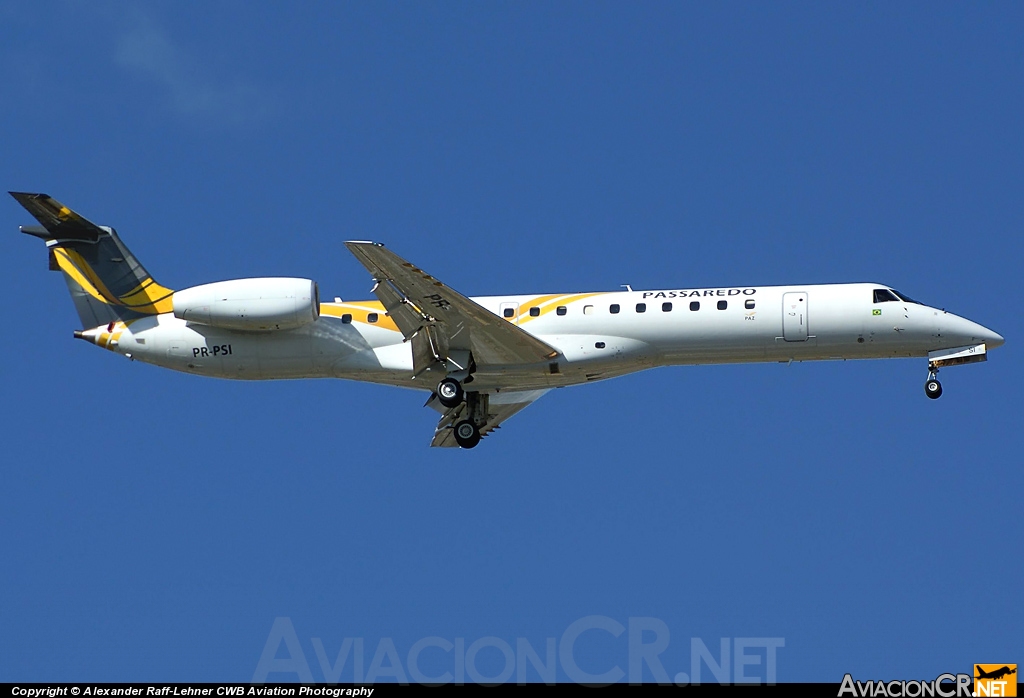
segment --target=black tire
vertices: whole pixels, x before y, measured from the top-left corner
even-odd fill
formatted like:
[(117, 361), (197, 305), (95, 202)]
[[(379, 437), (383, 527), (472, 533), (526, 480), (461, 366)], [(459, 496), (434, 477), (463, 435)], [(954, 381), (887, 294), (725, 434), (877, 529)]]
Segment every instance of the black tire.
[(457, 406), (463, 402), (464, 398), (464, 391), (459, 381), (451, 378), (445, 378), (439, 383), (436, 391), (440, 402), (444, 406), (448, 408), (452, 408)]
[(940, 382), (935, 379), (929, 379), (925, 385), (925, 391), (928, 398), (937, 399), (942, 395), (942, 387)]
[(467, 449), (471, 449), (477, 445), (481, 438), (479, 430), (474, 423), (468, 420), (463, 420), (455, 424), (454, 429), (455, 438), (460, 447)]

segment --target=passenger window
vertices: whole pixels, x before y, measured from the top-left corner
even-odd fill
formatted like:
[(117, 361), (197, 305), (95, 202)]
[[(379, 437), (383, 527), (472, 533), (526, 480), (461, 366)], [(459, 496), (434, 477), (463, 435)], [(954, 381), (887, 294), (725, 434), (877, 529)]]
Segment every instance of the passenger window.
[(585, 305), (583, 311), (584, 315), (591, 315), (593, 314), (594, 306), (592, 305)]
[(646, 312), (646, 304), (644, 303), (640, 303), (636, 304), (636, 312), (638, 313), (642, 313)]
[(700, 302), (698, 301), (694, 301), (690, 302), (689, 307), (690, 311), (698, 311), (700, 308)]
[(376, 323), (378, 320), (378, 314), (376, 313), (369, 313), (367, 317), (367, 321), (370, 323)]
[(672, 311), (673, 304), (670, 302), (664, 302), (662, 305), (662, 311), (664, 312), (668, 312)]
[(605, 342), (596, 342), (594, 347), (598, 349), (602, 349), (606, 346)]
[(513, 318), (515, 313), (514, 314), (514, 309), (510, 307), (503, 309), (503, 316), (506, 318)]
[(347, 324), (352, 322), (352, 315), (347, 313), (341, 316), (341, 322)]
[(748, 309), (754, 309), (755, 307), (755, 301), (751, 299), (749, 299), (745, 301), (745, 308)]
[(609, 308), (609, 312), (612, 314), (617, 314), (620, 312), (620, 308), (619, 304), (612, 304)]
[(873, 293), (873, 302), (876, 303), (899, 301), (899, 300), (889, 289), (875, 289)]
[(728, 303), (727, 301), (723, 300), (719, 301), (718, 300), (717, 307), (719, 310), (723, 310), (727, 309)]
[(531, 307), (529, 310), (529, 315), (532, 317), (536, 317), (540, 315), (540, 308), (538, 307)]
[(567, 314), (567, 310), (566, 306), (558, 306), (556, 309), (556, 314), (560, 316), (563, 316)]

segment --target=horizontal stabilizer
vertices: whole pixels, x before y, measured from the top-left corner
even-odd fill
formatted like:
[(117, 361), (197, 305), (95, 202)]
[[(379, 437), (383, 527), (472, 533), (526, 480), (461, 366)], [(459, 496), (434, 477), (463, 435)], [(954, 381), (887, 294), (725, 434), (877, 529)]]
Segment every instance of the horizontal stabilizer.
[[(9, 192), (16, 200), (38, 220), (48, 234), (49, 238), (65, 241), (78, 241), (90, 243), (98, 242), (105, 233), (104, 230), (82, 217), (46, 194), (14, 192)], [(41, 237), (34, 226), (31, 230), (22, 227), (22, 232)]]
[(20, 232), (45, 240), (49, 240), (53, 238), (43, 226), (20, 226), (19, 228)]

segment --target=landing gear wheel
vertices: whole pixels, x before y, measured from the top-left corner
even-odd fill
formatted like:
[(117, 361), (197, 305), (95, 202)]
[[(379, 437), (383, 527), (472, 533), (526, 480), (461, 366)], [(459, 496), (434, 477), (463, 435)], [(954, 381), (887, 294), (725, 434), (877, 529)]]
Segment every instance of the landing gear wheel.
[(468, 420), (464, 420), (455, 424), (454, 431), (456, 440), (460, 447), (467, 449), (471, 449), (477, 445), (481, 438), (479, 430), (475, 424)]
[(451, 378), (445, 378), (438, 384), (437, 391), (438, 398), (442, 405), (448, 408), (456, 407), (464, 401), (464, 391), (459, 381)]
[(932, 399), (936, 399), (940, 397), (942, 393), (942, 387), (940, 383), (937, 379), (932, 378), (927, 380), (925, 386), (926, 396)]

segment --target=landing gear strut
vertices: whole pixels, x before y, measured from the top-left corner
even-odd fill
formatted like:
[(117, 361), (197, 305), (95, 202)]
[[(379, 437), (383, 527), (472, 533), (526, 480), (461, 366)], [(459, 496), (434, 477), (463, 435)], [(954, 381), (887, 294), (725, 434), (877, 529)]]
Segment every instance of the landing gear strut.
[(938, 399), (942, 393), (942, 388), (941, 383), (937, 380), (938, 369), (931, 365), (929, 365), (929, 373), (928, 378), (925, 384), (925, 392), (928, 398), (933, 399)]
[(462, 414), (462, 419), (454, 424), (453, 428), (455, 439), (459, 446), (465, 449), (470, 449), (476, 446), (481, 440), (481, 429), (485, 428), (487, 423), (489, 404), (489, 396), (475, 391), (465, 393), (465, 410)]
[(452, 408), (457, 406), (463, 402), (464, 398), (464, 392), (462, 386), (459, 381), (452, 378), (445, 378), (438, 383), (437, 392), (438, 398), (442, 405), (448, 408)]

